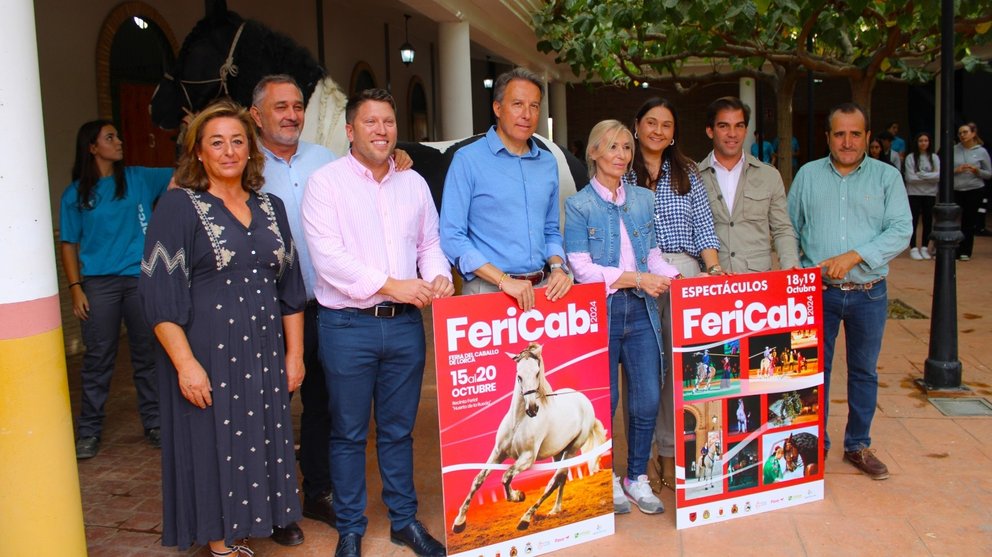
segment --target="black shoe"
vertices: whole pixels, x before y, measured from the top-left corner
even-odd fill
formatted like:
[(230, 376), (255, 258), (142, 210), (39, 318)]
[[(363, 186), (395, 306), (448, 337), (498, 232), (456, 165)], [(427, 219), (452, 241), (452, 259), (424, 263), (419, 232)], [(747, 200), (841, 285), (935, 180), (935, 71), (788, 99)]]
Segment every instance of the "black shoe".
[(146, 429), (144, 434), (145, 438), (153, 447), (157, 448), (161, 448), (161, 431), (159, 427), (152, 428)]
[(311, 498), (305, 495), (302, 510), (303, 516), (309, 518), (323, 522), (336, 529), (336, 515), (333, 508), (332, 493), (329, 491), (315, 498)]
[(75, 446), (76, 456), (78, 460), (88, 459), (94, 457), (98, 454), (100, 446), (100, 438), (93, 436), (88, 436), (77, 439)]
[(360, 557), (361, 553), (361, 535), (356, 533), (349, 533), (340, 536), (335, 550), (334, 557)]
[(434, 538), (430, 534), (419, 520), (415, 520), (405, 527), (399, 530), (390, 530), (390, 539), (393, 543), (411, 548), (418, 557), (446, 557), (446, 550), (444, 546)]
[(302, 544), (304, 540), (304, 533), (297, 523), (293, 522), (284, 527), (273, 527), (273, 532), (270, 537), (275, 543), (285, 546), (294, 546)]

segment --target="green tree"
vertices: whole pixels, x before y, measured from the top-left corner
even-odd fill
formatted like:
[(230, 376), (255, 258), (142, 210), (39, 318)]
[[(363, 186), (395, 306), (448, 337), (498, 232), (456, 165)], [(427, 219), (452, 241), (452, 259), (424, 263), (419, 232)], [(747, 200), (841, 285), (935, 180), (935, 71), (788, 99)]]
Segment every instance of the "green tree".
[[(873, 86), (880, 79), (922, 82), (931, 79), (940, 44), (940, 3), (933, 0), (747, 0), (731, 3), (721, 0), (551, 0), (533, 17), (541, 51), (557, 53), (559, 62), (568, 63), (576, 75), (622, 85), (633, 82), (670, 83), (683, 91), (699, 84), (750, 76), (770, 82), (775, 92), (778, 117), (777, 135), (781, 138), (792, 137), (792, 104), (796, 82), (808, 71), (849, 80), (853, 100), (870, 109)], [(989, 41), (992, 22), (992, 0), (956, 0), (956, 59), (970, 70), (986, 64), (971, 54), (971, 48)], [(780, 141), (778, 158), (784, 179), (791, 182), (791, 141)], [(812, 38), (813, 48), (808, 48), (808, 38)]]

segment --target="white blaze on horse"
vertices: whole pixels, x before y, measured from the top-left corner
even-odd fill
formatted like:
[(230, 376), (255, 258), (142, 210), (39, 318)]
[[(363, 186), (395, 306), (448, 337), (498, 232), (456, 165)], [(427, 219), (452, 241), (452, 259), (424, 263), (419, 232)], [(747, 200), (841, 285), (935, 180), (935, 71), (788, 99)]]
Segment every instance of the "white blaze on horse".
[[(546, 378), (541, 344), (533, 343), (518, 354), (508, 354), (516, 364), (516, 377), (514, 393), (509, 409), (498, 427), (495, 444), (484, 468), (477, 475), (452, 525), (453, 533), (465, 530), (467, 512), (473, 497), (490, 473), (490, 465), (498, 464), (509, 458), (515, 461), (503, 474), (502, 481), (507, 501), (521, 502), (526, 498), (524, 493), (511, 487), (511, 482), (517, 474), (530, 468), (535, 461), (551, 457), (557, 463), (583, 453), (587, 453), (606, 442), (607, 438), (604, 426), (595, 416), (593, 405), (584, 394), (568, 387), (555, 392)], [(528, 528), (539, 506), (557, 490), (556, 502), (548, 515), (555, 515), (562, 510), (563, 489), (567, 480), (568, 466), (555, 471), (541, 496), (522, 516), (517, 527), (520, 531)], [(599, 471), (599, 456), (588, 461), (590, 476)]]

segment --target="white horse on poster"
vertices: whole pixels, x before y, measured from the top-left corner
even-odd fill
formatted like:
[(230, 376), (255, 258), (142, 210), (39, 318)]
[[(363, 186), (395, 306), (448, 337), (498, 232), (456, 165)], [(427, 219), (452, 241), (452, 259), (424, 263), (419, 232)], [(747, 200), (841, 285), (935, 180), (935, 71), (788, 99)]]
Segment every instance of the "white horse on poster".
[(697, 470), (699, 483), (706, 483), (704, 489), (707, 490), (713, 487), (713, 481), (714, 471), (719, 477), (722, 460), (718, 443), (714, 445), (706, 453), (700, 456)]
[[(523, 502), (526, 494), (511, 487), (511, 482), (517, 474), (530, 468), (535, 461), (551, 457), (554, 462), (559, 462), (581, 453), (587, 453), (606, 442), (606, 431), (601, 421), (596, 418), (591, 401), (582, 393), (569, 388), (554, 391), (546, 378), (541, 344), (532, 343), (518, 354), (508, 354), (516, 363), (515, 389), (509, 410), (498, 427), (495, 444), (484, 468), (477, 475), (452, 525), (453, 532), (462, 532), (466, 525), (466, 515), (473, 497), (491, 472), (490, 466), (511, 458), (515, 461), (504, 473), (502, 479), (506, 500), (513, 502)], [(548, 497), (557, 492), (555, 504), (549, 514), (554, 515), (561, 512), (564, 486), (567, 480), (568, 466), (556, 470), (541, 496), (522, 516), (517, 526), (519, 530), (527, 529), (538, 508)], [(594, 457), (588, 463), (590, 475), (599, 471), (599, 457)]]

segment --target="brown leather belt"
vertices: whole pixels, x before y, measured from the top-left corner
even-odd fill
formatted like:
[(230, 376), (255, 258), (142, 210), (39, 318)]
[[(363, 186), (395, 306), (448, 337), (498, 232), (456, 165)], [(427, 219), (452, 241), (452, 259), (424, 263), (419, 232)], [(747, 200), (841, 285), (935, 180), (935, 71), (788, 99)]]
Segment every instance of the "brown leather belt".
[(837, 288), (843, 291), (865, 291), (870, 290), (885, 279), (884, 276), (866, 283), (855, 283), (851, 282), (845, 283), (830, 283), (824, 282), (824, 287)]
[(532, 273), (520, 274), (516, 274), (506, 273), (511, 279), (520, 280), (525, 280), (529, 281), (533, 285), (539, 285), (544, 279), (545, 275), (544, 271), (537, 271)]
[(392, 318), (402, 314), (416, 307), (412, 304), (382, 303), (371, 307), (365, 308), (341, 308), (349, 311), (353, 311), (361, 314), (373, 316), (379, 318)]

